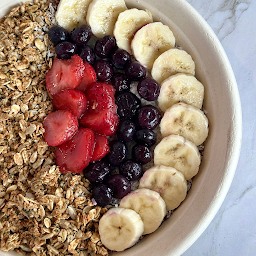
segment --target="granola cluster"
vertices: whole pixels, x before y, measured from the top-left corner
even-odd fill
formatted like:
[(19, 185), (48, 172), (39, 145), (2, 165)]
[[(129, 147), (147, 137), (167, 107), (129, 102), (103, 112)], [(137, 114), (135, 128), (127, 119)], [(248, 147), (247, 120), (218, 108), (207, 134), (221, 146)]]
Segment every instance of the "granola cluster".
[(61, 174), (55, 164), (55, 157), (53, 148), (47, 146), (43, 137), (44, 129), (42, 125), (45, 116), (52, 111), (51, 99), (46, 89), (45, 74), (50, 67), (54, 56), (54, 49), (47, 37), (48, 27), (55, 23), (54, 14), (57, 1), (53, 2), (48, 0), (29, 2), (15, 8), (0, 21), (0, 153), (0, 249), (4, 251), (14, 250), (23, 255), (108, 255), (108, 251), (101, 243), (98, 231), (98, 220), (108, 210), (95, 205), (91, 200), (90, 183), (82, 175)]

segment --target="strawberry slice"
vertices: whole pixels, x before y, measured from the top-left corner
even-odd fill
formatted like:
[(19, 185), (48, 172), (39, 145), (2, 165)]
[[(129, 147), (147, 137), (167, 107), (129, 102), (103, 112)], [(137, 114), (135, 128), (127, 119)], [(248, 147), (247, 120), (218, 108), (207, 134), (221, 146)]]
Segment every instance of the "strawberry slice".
[(115, 100), (114, 96), (115, 92), (114, 87), (110, 84), (95, 82), (90, 85), (85, 93), (88, 100), (88, 110), (91, 111), (100, 112), (100, 111), (105, 109), (112, 108), (115, 104)]
[(87, 128), (80, 128), (77, 132), (70, 140), (57, 147), (56, 152), (56, 162), (59, 167), (60, 172), (64, 173), (70, 171), (73, 173), (78, 173), (82, 172), (84, 168), (88, 165), (91, 159), (93, 153), (95, 142), (94, 138), (94, 134), (92, 130)]
[(95, 145), (92, 157), (90, 162), (92, 162), (97, 161), (101, 159), (108, 154), (110, 148), (109, 145), (107, 137), (103, 135), (95, 134), (94, 133), (95, 141)]
[(53, 97), (52, 103), (54, 108), (60, 110), (69, 110), (72, 114), (78, 118), (87, 110), (87, 100), (85, 94), (80, 91), (72, 89), (68, 89), (63, 91), (62, 91), (55, 95)]
[(94, 69), (89, 63), (85, 62), (84, 63), (84, 68), (85, 66), (84, 73), (82, 80), (78, 86), (75, 88), (78, 90), (85, 92), (87, 88), (91, 83), (96, 82), (96, 74)]
[(52, 64), (52, 65), (51, 69), (47, 72), (46, 77), (46, 85), (48, 90), (52, 96), (63, 90), (68, 89), (73, 89), (77, 87), (80, 83), (83, 77), (85, 67), (82, 59), (78, 55), (74, 55), (69, 59), (59, 59), (55, 58)]
[(45, 140), (49, 146), (57, 146), (67, 141), (75, 134), (78, 129), (78, 121), (77, 119), (70, 111), (66, 110), (58, 110), (47, 115), (47, 116), (44, 121), (43, 126), (45, 130), (44, 135)]
[(119, 121), (118, 114), (117, 116), (116, 110), (116, 106), (111, 107), (113, 108), (106, 109), (101, 111), (97, 113), (93, 111), (89, 112), (87, 112), (81, 117), (79, 121), (82, 126), (90, 128), (96, 132), (97, 133), (108, 136), (113, 135), (116, 131)]

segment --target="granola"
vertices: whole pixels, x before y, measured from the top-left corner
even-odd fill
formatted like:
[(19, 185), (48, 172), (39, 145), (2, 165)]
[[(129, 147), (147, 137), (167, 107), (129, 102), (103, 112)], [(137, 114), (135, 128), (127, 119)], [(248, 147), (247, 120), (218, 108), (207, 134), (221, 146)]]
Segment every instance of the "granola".
[(53, 148), (47, 146), (43, 137), (44, 129), (42, 125), (45, 116), (52, 111), (51, 98), (46, 90), (45, 77), (46, 72), (51, 66), (54, 55), (53, 45), (49, 42), (47, 34), (49, 26), (55, 23), (54, 14), (58, 1), (34, 0), (34, 2), (27, 2), (11, 10), (9, 14), (0, 20), (0, 152), (0, 233), (1, 251), (8, 251), (13, 250), (23, 255), (108, 255), (108, 250), (102, 245), (98, 231), (98, 220), (108, 210), (95, 205), (91, 199), (91, 189), (89, 181), (82, 176), (69, 173), (61, 174), (55, 164), (55, 157)]

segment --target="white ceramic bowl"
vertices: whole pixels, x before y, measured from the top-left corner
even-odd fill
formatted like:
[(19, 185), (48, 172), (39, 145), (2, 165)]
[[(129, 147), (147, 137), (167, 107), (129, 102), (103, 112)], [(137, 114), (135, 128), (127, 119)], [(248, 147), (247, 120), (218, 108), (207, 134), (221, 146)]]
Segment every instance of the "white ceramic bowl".
[[(149, 9), (153, 14), (155, 20), (161, 21), (165, 24), (169, 25), (176, 37), (178, 45), (188, 52), (193, 58), (196, 64), (196, 77), (205, 85), (205, 93), (204, 108), (206, 109), (209, 120), (210, 128), (210, 133), (205, 145), (204, 158), (198, 175), (194, 178), (192, 188), (187, 197), (180, 207), (175, 211), (171, 218), (164, 222), (158, 230), (152, 234), (147, 236), (134, 247), (121, 253), (116, 253), (113, 255), (124, 256), (132, 255), (135, 256), (152, 256), (181, 255), (202, 233), (209, 224), (219, 209), (227, 193), (233, 178), (236, 168), (239, 156), (242, 136), (242, 122), (240, 101), (236, 82), (231, 67), (224, 51), (219, 41), (208, 25), (203, 19), (186, 1), (182, 0), (173, 1), (169, 0), (126, 0), (128, 7), (136, 7), (142, 9)], [(15, 6), (21, 0), (1, 0), (0, 5), (0, 16), (3, 16), (10, 8)], [(8, 253), (0, 252), (0, 255), (16, 255), (13, 253)]]

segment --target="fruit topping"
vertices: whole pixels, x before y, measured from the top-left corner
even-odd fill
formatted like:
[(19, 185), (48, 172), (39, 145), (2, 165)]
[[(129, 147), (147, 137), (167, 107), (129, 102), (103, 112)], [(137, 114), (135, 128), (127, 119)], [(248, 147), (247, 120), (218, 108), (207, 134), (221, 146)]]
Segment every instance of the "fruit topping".
[(87, 100), (84, 94), (80, 91), (72, 89), (68, 89), (63, 91), (62, 91), (55, 95), (53, 97), (52, 103), (54, 108), (58, 110), (69, 110), (72, 114), (78, 118), (87, 110)]
[(121, 208), (112, 208), (104, 214), (100, 220), (99, 225), (99, 233), (101, 240), (102, 244), (111, 250), (118, 251), (123, 251), (137, 243), (143, 233), (144, 229), (144, 225), (140, 215), (133, 210), (129, 209)]
[(91, 0), (63, 0), (59, 1), (51, 1), (54, 2), (59, 2), (57, 11), (55, 17), (59, 25), (63, 27), (69, 31), (69, 32), (79, 25), (86, 24), (86, 18), (89, 5), (91, 1)]
[(165, 25), (160, 22), (154, 22), (146, 25), (137, 31), (131, 42), (131, 47), (135, 58), (146, 68), (151, 69), (155, 60), (160, 55), (164, 52), (175, 46), (175, 38), (172, 32), (169, 27)]
[(113, 196), (118, 199), (120, 199), (122, 198), (130, 192), (131, 192), (131, 182), (126, 178), (122, 175), (120, 174), (114, 174), (107, 180), (107, 184), (109, 187), (113, 192)]
[(160, 85), (153, 79), (149, 77), (143, 79), (138, 83), (138, 87), (137, 87), (139, 95), (143, 98), (149, 101), (153, 101), (157, 100), (158, 97), (160, 93)]
[(143, 106), (138, 112), (138, 122), (139, 124), (142, 128), (155, 129), (158, 124), (159, 124), (161, 117), (161, 115), (158, 109), (155, 107), (151, 105), (145, 105), (147, 106)]
[(93, 0), (90, 4), (86, 18), (87, 23), (91, 26), (93, 34), (97, 37), (100, 38), (106, 35), (113, 35), (113, 32), (115, 24), (119, 14), (123, 11), (127, 9), (126, 5), (124, 0), (117, 0), (113, 1), (105, 0)]
[(86, 92), (86, 95), (88, 99), (88, 109), (89, 111), (97, 113), (101, 111), (106, 109), (113, 108), (115, 104), (114, 99), (114, 89), (112, 85), (104, 83), (96, 82), (92, 84), (91, 84)]
[(83, 77), (85, 67), (83, 61), (78, 55), (75, 55), (70, 58), (72, 59), (64, 60), (63, 60), (55, 58), (52, 64), (52, 65), (51, 69), (47, 72), (46, 77), (46, 85), (48, 90), (52, 96), (63, 90), (68, 89), (73, 89), (77, 87), (80, 83)]
[(100, 183), (104, 181), (110, 172), (111, 170), (110, 164), (103, 160), (98, 161), (93, 163), (90, 163), (84, 170), (84, 174), (85, 176), (90, 182), (95, 183)]
[(84, 45), (80, 47), (79, 47), (78, 51), (78, 55), (83, 59), (83, 61), (88, 63), (92, 65), (93, 65), (93, 64), (95, 60), (95, 54), (92, 48), (88, 45)]
[(51, 27), (48, 32), (48, 36), (50, 40), (54, 45), (55, 46), (61, 42), (70, 40), (69, 39), (69, 34), (67, 30), (60, 26), (56, 25), (55, 25)]
[(134, 136), (134, 140), (139, 144), (145, 145), (149, 146), (149, 147), (154, 145), (156, 142), (156, 138), (157, 140), (156, 134), (152, 130), (145, 128), (137, 131), (136, 132)]
[(134, 159), (140, 163), (145, 164), (149, 163), (152, 159), (153, 155), (152, 152), (149, 147), (148, 147), (144, 145), (135, 145), (132, 150), (133, 156)]
[(131, 59), (131, 55), (126, 51), (122, 49), (118, 49), (112, 54), (111, 59), (111, 60), (114, 66), (118, 69), (124, 69), (127, 64), (130, 63)]
[(84, 74), (82, 79), (80, 83), (76, 88), (76, 90), (81, 90), (79, 91), (85, 92), (88, 86), (94, 82), (96, 82), (96, 74), (94, 69), (89, 63), (85, 62), (84, 63)]
[(95, 70), (98, 80), (103, 82), (106, 81), (110, 80), (113, 75), (113, 69), (111, 65), (108, 61), (100, 59), (95, 61), (94, 66)]
[(120, 121), (117, 131), (117, 137), (120, 141), (127, 142), (131, 141), (133, 138), (133, 136), (136, 131), (136, 125), (130, 120), (124, 120)]
[(71, 33), (71, 41), (75, 43), (78, 46), (83, 45), (87, 43), (91, 37), (92, 31), (91, 33), (91, 28), (87, 25), (80, 25), (73, 29)]
[[(139, 10), (135, 8), (130, 9), (126, 10), (119, 14), (116, 24), (115, 23), (114, 35), (116, 39), (118, 47), (124, 49), (130, 53), (132, 53), (131, 44), (133, 38), (136, 34), (139, 29), (145, 25), (149, 23), (153, 22), (152, 13), (148, 10)], [(141, 41), (142, 45), (145, 40), (143, 37)]]
[(131, 192), (120, 201), (120, 207), (133, 210), (137, 212), (141, 217), (144, 224), (144, 230), (143, 235), (152, 233), (159, 227), (163, 220), (166, 214), (166, 205), (164, 201), (158, 192), (146, 188), (142, 188)]
[(137, 81), (138, 81), (143, 78), (146, 77), (146, 71), (145, 67), (143, 67), (140, 63), (136, 62), (131, 62), (133, 63), (128, 64), (125, 70), (126, 75), (132, 80)]
[(116, 98), (117, 110), (118, 116), (119, 114), (120, 119), (129, 119), (133, 118), (136, 114), (138, 110), (141, 106), (141, 102), (139, 98), (134, 94), (130, 92), (121, 92)]
[(77, 46), (74, 44), (70, 42), (64, 41), (66, 42), (60, 42), (55, 48), (55, 52), (57, 56), (57, 58), (62, 59), (70, 59), (71, 57), (71, 56), (75, 55), (75, 54), (77, 50)]
[(44, 135), (45, 140), (49, 146), (57, 146), (67, 141), (75, 134), (78, 129), (78, 123), (77, 119), (70, 111), (66, 110), (58, 110), (47, 115), (47, 116), (44, 121), (43, 126), (45, 130)]
[(94, 138), (94, 134), (92, 130), (87, 128), (80, 128), (77, 132), (71, 139), (57, 147), (56, 152), (56, 162), (59, 167), (61, 172), (66, 173), (64, 172), (70, 171), (73, 173), (78, 173), (82, 172), (85, 167), (87, 167), (91, 159), (93, 153), (95, 141)]
[(120, 73), (117, 73), (113, 75), (112, 79), (112, 83), (117, 93), (118, 92), (126, 91), (130, 90), (130, 81), (128, 77), (124, 74)]
[(111, 52), (116, 46), (116, 41), (114, 37), (108, 35), (98, 39), (95, 44), (94, 50), (97, 55), (101, 58), (106, 58), (110, 56)]
[(132, 160), (128, 160), (121, 164), (119, 171), (120, 171), (120, 174), (124, 175), (128, 180), (133, 181), (139, 180), (143, 173), (142, 165)]
[(108, 161), (114, 166), (118, 166), (126, 159), (127, 155), (127, 147), (123, 142), (115, 140), (110, 142), (110, 150), (108, 155), (107, 156)]
[(116, 131), (118, 124), (119, 120), (118, 116), (116, 112), (116, 108), (113, 108), (115, 107), (103, 110), (98, 113), (94, 112), (87, 112), (81, 117), (79, 121), (82, 126), (90, 128), (96, 132), (97, 133), (108, 136), (113, 135)]
[(93, 188), (92, 196), (95, 200), (99, 206), (104, 207), (110, 204), (112, 200), (112, 196), (113, 192), (112, 191), (107, 185), (103, 184), (99, 184)]
[(91, 160), (91, 162), (97, 161), (101, 159), (106, 156), (109, 152), (109, 143), (107, 137), (103, 135), (95, 134), (95, 145), (93, 153)]
[(155, 166), (149, 169), (145, 172), (140, 180), (139, 188), (146, 188), (150, 189), (159, 193), (165, 202), (167, 211), (177, 208), (180, 204), (185, 198), (187, 194), (187, 183), (182, 173), (171, 167), (163, 166)]

